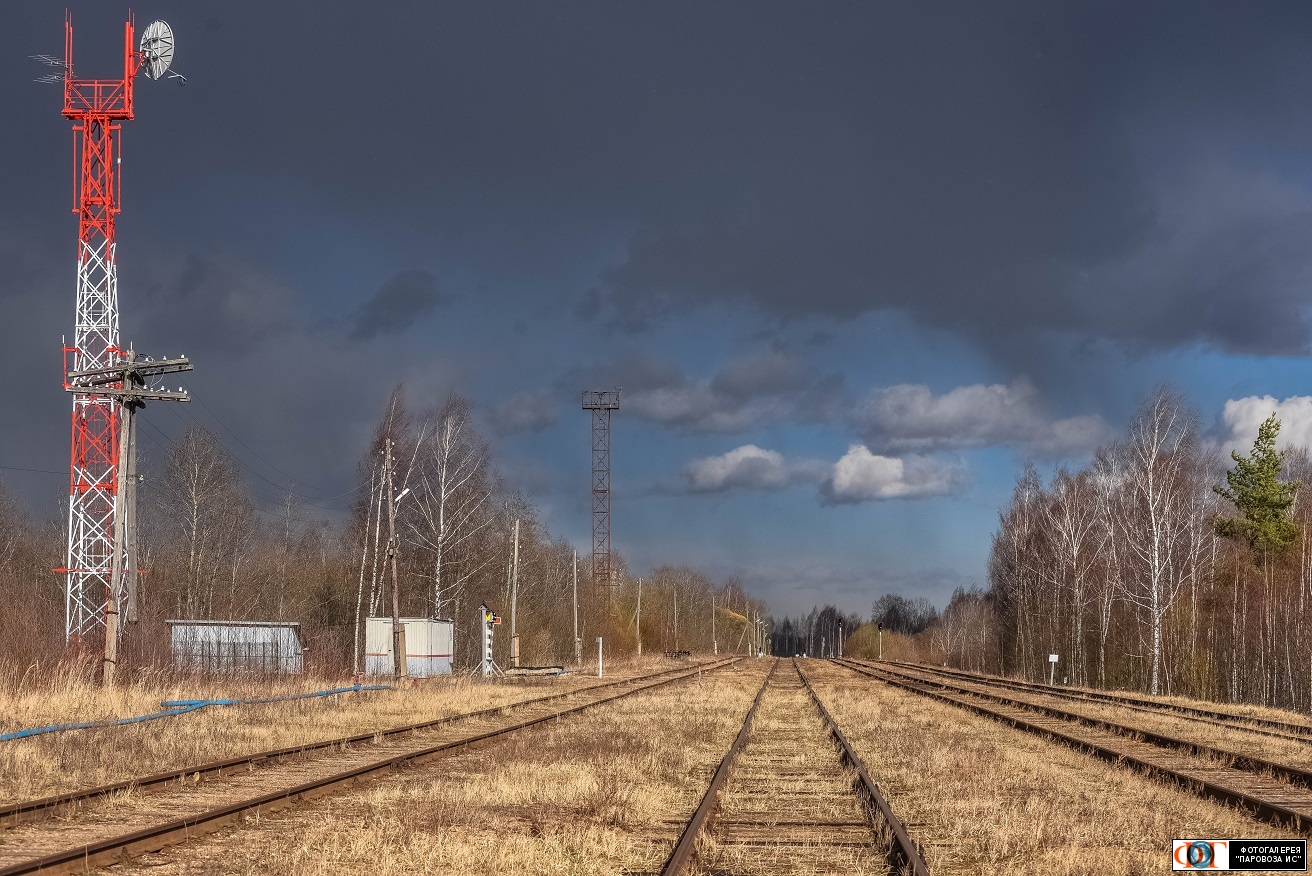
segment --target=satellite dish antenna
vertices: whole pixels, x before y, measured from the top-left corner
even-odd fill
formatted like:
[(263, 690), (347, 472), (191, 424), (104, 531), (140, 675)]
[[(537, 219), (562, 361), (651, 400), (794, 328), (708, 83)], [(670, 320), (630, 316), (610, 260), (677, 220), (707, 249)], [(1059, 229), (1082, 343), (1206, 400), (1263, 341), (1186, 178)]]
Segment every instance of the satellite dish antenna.
[(165, 77), (179, 79), (184, 84), (186, 78), (175, 72), (170, 72), (174, 54), (174, 38), (170, 26), (162, 20), (155, 20), (148, 25), (141, 35), (140, 50), (143, 57), (141, 69), (144, 75), (153, 80), (158, 80)]

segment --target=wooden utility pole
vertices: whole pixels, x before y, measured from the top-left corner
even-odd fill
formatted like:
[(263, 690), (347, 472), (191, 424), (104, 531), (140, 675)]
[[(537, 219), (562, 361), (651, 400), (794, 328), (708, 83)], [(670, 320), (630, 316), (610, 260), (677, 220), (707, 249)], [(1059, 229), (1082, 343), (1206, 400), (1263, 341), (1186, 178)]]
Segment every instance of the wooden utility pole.
[(116, 474), (110, 590), (106, 600), (104, 653), (102, 665), (102, 683), (111, 686), (115, 680), (120, 632), (120, 614), (125, 601), (129, 623), (137, 621), (136, 482), (136, 433), (134, 415), (148, 400), (191, 401), (188, 393), (147, 388), (147, 383), (164, 375), (193, 370), (187, 358), (139, 361), (134, 349), (129, 348), (113, 366), (68, 372), (65, 390), (75, 394), (116, 399), (119, 404), (119, 441)]
[(638, 577), (637, 582), (637, 601), (635, 621), (635, 629), (637, 646), (637, 656), (642, 657), (641, 612), (642, 579)]
[(510, 623), (511, 643), (511, 667), (519, 667), (519, 639), (517, 633), (517, 595), (520, 521), (517, 517), (514, 523), (512, 572), (511, 579), (511, 619)]
[(394, 492), (392, 461), (393, 440), (389, 435), (385, 444), (385, 474), (387, 485), (388, 502), (389, 536), (387, 553), (390, 560), (392, 583), (392, 619), (393, 675), (399, 681), (407, 676), (407, 657), (404, 625), (400, 622), (395, 521), (396, 498)]
[(578, 621), (578, 564), (577, 549), (573, 554), (573, 618), (574, 640), (574, 649), (576, 664), (582, 666), (581, 653), (581, 640), (579, 636)]

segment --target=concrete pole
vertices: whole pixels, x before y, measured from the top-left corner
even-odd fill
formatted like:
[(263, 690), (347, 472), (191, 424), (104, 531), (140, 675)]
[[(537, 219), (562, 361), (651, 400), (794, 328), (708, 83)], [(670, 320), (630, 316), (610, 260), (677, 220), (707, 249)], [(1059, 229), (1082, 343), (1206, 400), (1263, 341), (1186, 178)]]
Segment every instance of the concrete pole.
[(637, 645), (637, 656), (642, 657), (642, 648), (641, 625), (640, 626), (641, 613), (642, 578), (637, 579), (637, 606), (635, 620), (635, 629)]
[(603, 637), (599, 636), (596, 639), (598, 650), (598, 678), (603, 678)]
[(517, 517), (514, 523), (511, 595), (511, 615), (510, 624), (511, 646), (511, 664), (514, 668), (519, 666), (519, 639), (517, 633), (517, 594), (520, 522)]
[(581, 640), (579, 636), (578, 623), (578, 573), (577, 550), (573, 552), (573, 621), (574, 635), (573, 635), (575, 659), (577, 664), (581, 666)]
[(711, 619), (712, 623), (713, 647), (713, 655), (718, 656), (718, 640), (716, 636), (716, 619), (715, 614), (716, 610), (714, 593), (712, 596), (712, 615)]
[(385, 446), (385, 474), (387, 482), (389, 532), (388, 555), (390, 559), (392, 583), (392, 615), (393, 675), (398, 680), (407, 677), (407, 656), (404, 625), (400, 622), (398, 583), (398, 575), (395, 527), (395, 512), (396, 504), (392, 471), (392, 456), (393, 440), (388, 436)]
[(138, 535), (137, 498), (138, 477), (137, 470), (137, 433), (134, 416), (125, 419), (124, 426), (128, 432), (128, 460), (125, 535), (127, 542), (125, 550), (124, 588), (127, 600), (127, 622), (135, 625), (138, 621)]
[[(123, 551), (125, 539), (126, 519), (127, 458), (129, 450), (130, 425), (133, 410), (132, 403), (127, 399), (122, 399), (119, 406), (121, 419), (119, 435), (118, 462), (116, 474), (116, 500), (114, 509), (111, 578), (105, 613), (105, 631), (104, 654), (102, 666), (102, 684), (107, 687), (114, 685), (118, 656), (118, 628), (120, 601), (123, 579), (124, 558)], [(127, 359), (131, 361), (133, 354), (129, 350)]]
[(677, 586), (672, 587), (673, 605), (673, 622), (674, 650), (679, 650), (678, 617)]

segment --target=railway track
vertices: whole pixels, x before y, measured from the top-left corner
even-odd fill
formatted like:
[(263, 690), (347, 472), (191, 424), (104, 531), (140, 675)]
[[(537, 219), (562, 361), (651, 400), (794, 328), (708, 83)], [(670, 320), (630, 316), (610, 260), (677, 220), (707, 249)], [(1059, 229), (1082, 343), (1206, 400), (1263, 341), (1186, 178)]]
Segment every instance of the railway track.
[(388, 729), (258, 752), (156, 773), (108, 784), (8, 804), (0, 805), (0, 829), (54, 814), (68, 815), (79, 808), (118, 796), (149, 790), (166, 790), (171, 785), (192, 784), (203, 780), (243, 774), (252, 770), (318, 754), (390, 740), (464, 721), (486, 718), (517, 708), (545, 704), (592, 691), (608, 689), (686, 671), (690, 667), (683, 666), (635, 678), (626, 678), (583, 687), (568, 691)]
[(916, 663), (892, 661), (889, 665), (961, 680), (983, 682), (1012, 689), (1071, 700), (1112, 705), (1133, 711), (1151, 714), (1182, 716), (1201, 723), (1237, 729), (1266, 736), (1312, 743), (1312, 725), (1165, 702), (1127, 694), (1106, 692), (1021, 681), (1002, 677)]
[(684, 829), (662, 872), (662, 876), (700, 872), (725, 876), (782, 873), (907, 874), (929, 876), (920, 851), (794, 660), (785, 664), (776, 660), (747, 714), (739, 734), (720, 763), (701, 802)]
[[(900, 665), (895, 668), (885, 668), (950, 690), (981, 695), (1009, 705), (1016, 705), (1042, 712), (1050, 716), (1074, 720), (1089, 726), (1138, 737), (1162, 746), (1187, 749), (1195, 753), (1234, 763), (1248, 770), (1270, 772), (1289, 782), (1306, 787), (1312, 787), (1312, 773), (1279, 759), (1269, 759), (1248, 753), (1241, 742), (1238, 748), (1223, 748), (1218, 744), (1172, 735), (1178, 731), (1123, 723), (1119, 720), (1068, 710), (1057, 705), (1068, 702), (1063, 698), (1054, 697), (1047, 691), (1016, 691), (1008, 686), (993, 683), (992, 679), (971, 678), (957, 679), (927, 671), (916, 665)], [(1202, 732), (1198, 726), (1202, 719), (1161, 712), (1147, 712), (1153, 717), (1184, 726), (1186, 734)], [(1079, 701), (1078, 706), (1099, 709), (1121, 711), (1127, 707), (1101, 702)], [(1298, 759), (1306, 755), (1307, 739), (1293, 739), (1299, 746), (1298, 753), (1292, 755), (1286, 746), (1283, 757)], [(1225, 729), (1246, 733), (1253, 732), (1246, 728), (1224, 724)], [(865, 663), (869, 668), (879, 668), (879, 664)]]
[[(76, 818), (41, 819), (0, 833), (0, 876), (36, 873), (81, 873), (92, 867), (116, 863), (267, 813), (342, 790), (403, 765), (416, 764), (504, 739), (511, 734), (636, 694), (688, 679), (735, 662), (729, 659), (613, 682), (473, 713), (292, 749), (285, 749), (158, 776), (154, 788), (169, 787), (169, 793), (138, 794), (130, 785), (108, 786), (10, 806), (11, 815), (30, 819), (39, 814), (65, 813), (80, 805)], [(227, 781), (180, 783), (178, 778), (224, 775)], [(290, 756), (308, 751), (324, 755), (307, 761)], [(251, 765), (271, 761), (282, 762), (250, 773)], [(559, 704), (565, 698), (582, 698), (581, 704)]]
[(884, 666), (841, 659), (836, 662), (860, 674), (907, 691), (943, 702), (1067, 745), (1113, 763), (1129, 765), (1151, 775), (1179, 785), (1199, 795), (1241, 808), (1254, 816), (1291, 829), (1307, 831), (1312, 825), (1312, 772), (1258, 758), (1099, 719), (1016, 698), (1011, 692), (990, 692), (980, 683), (968, 686)]

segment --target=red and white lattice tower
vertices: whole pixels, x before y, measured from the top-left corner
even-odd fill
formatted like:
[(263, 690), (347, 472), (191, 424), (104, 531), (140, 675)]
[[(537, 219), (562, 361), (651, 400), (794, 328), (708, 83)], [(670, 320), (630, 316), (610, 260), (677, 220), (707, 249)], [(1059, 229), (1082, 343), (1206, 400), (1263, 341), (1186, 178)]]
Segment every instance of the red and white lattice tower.
[[(120, 168), (116, 143), (121, 121), (133, 119), (133, 82), (144, 57), (134, 46), (132, 21), (125, 22), (123, 75), (115, 79), (74, 79), (72, 60), (73, 33), (71, 19), (66, 18), (63, 115), (75, 123), (75, 212), (79, 216), (76, 322), (73, 344), (64, 346), (65, 388), (68, 384), (67, 372), (114, 366), (120, 356), (115, 239), (115, 219), (121, 208)], [(104, 624), (104, 613), (109, 595), (114, 542), (119, 413), (118, 402), (109, 397), (75, 394), (72, 421), (69, 517), (66, 571), (66, 639), (71, 643), (81, 643)]]

